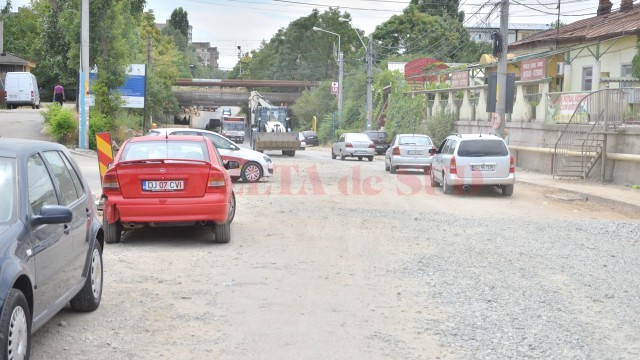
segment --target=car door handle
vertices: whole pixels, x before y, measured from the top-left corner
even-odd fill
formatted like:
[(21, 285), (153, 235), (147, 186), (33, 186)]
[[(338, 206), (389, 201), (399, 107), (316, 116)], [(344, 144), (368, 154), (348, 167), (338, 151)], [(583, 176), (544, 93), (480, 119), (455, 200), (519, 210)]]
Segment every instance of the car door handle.
[(66, 235), (70, 234), (70, 229), (71, 229), (69, 225), (65, 224), (64, 227), (64, 232)]

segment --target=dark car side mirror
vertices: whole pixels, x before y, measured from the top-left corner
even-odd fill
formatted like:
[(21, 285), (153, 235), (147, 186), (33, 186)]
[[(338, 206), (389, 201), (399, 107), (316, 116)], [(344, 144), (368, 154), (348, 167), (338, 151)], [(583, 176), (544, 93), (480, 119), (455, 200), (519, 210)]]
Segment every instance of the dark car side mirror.
[(240, 167), (239, 162), (237, 161), (229, 160), (231, 161), (226, 161), (224, 165), (225, 169), (229, 170), (232, 169), (236, 169)]
[(57, 224), (70, 223), (72, 220), (72, 212), (70, 208), (66, 206), (54, 205), (44, 205), (41, 209), (40, 214), (35, 216), (34, 219), (38, 224)]

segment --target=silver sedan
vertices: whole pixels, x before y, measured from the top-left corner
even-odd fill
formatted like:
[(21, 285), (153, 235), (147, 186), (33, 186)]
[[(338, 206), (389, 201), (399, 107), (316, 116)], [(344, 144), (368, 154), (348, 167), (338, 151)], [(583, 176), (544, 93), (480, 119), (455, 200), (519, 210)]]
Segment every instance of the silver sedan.
[(343, 133), (337, 142), (332, 145), (331, 154), (332, 160), (339, 156), (343, 160), (347, 157), (357, 157), (360, 161), (365, 157), (367, 157), (369, 161), (373, 161), (375, 152), (375, 145), (365, 133)]
[(431, 169), (432, 159), (433, 154), (428, 153), (430, 149), (435, 149), (430, 136), (419, 134), (397, 134), (385, 154), (385, 170), (395, 174), (398, 169), (403, 168), (412, 168), (423, 169), (425, 173), (429, 173)]

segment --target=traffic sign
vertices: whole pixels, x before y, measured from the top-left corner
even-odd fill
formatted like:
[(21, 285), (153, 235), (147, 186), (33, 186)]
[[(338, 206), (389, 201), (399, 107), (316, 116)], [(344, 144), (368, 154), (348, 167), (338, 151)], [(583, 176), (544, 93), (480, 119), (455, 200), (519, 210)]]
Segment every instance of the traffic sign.
[(339, 90), (339, 83), (337, 82), (332, 82), (331, 87), (331, 93), (335, 95), (338, 94)]

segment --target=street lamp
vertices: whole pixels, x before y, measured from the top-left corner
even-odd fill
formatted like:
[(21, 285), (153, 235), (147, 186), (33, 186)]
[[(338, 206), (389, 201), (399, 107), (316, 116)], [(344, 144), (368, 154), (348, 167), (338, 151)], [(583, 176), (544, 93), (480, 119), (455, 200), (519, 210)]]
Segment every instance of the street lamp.
[(338, 37), (338, 56), (337, 61), (339, 68), (338, 96), (338, 119), (340, 124), (342, 123), (343, 117), (342, 119), (343, 103), (343, 54), (341, 50), (340, 41), (340, 34), (325, 30), (317, 27), (313, 27), (313, 31), (320, 31), (332, 34)]
[[(372, 123), (373, 114), (372, 93), (372, 89), (371, 89), (373, 80), (372, 77), (372, 66), (373, 68), (372, 59), (372, 47), (371, 49), (372, 39), (370, 34), (369, 37), (368, 45), (364, 42), (357, 30), (353, 28), (366, 51), (367, 69), (366, 97), (367, 105), (367, 109), (365, 123), (365, 130), (370, 130)], [(339, 18), (338, 20), (341, 22), (347, 22), (351, 23), (351, 19)]]

